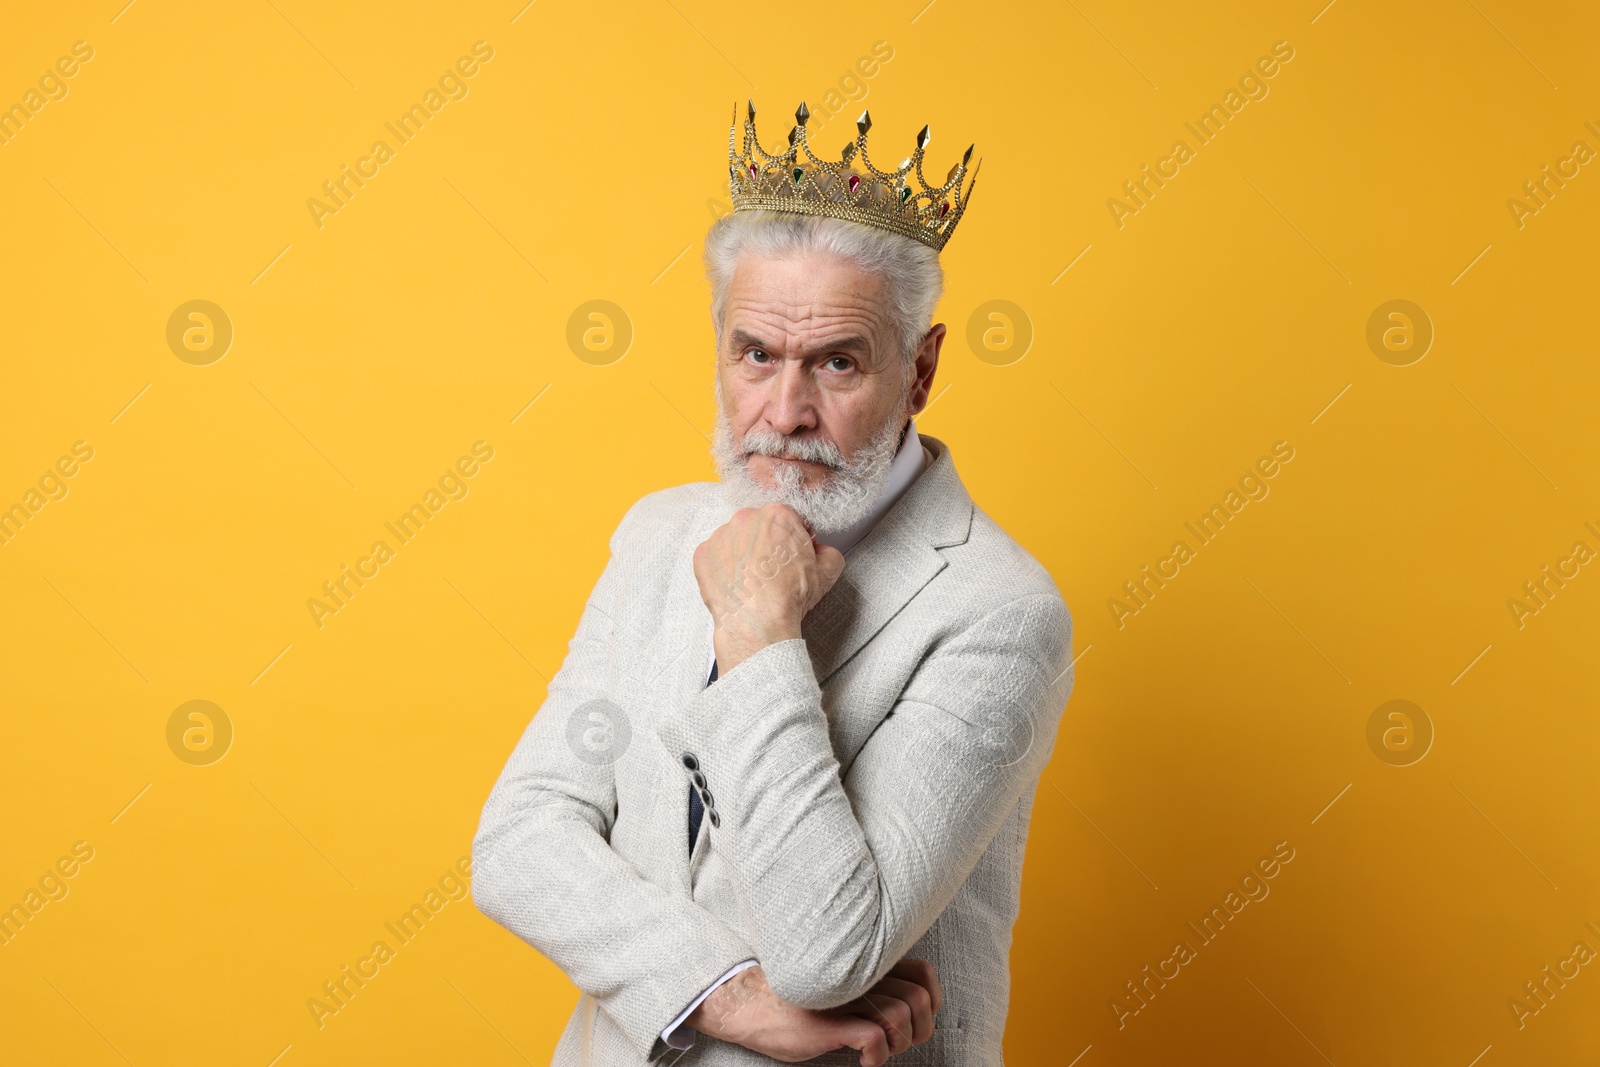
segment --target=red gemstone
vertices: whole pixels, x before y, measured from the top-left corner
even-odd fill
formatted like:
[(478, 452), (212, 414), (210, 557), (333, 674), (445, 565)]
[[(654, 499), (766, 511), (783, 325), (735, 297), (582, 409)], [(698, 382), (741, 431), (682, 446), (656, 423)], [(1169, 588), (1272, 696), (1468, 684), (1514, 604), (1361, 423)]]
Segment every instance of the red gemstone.
[(753, 163), (749, 165), (749, 170), (752, 178), (759, 178), (758, 166)]
[(860, 176), (851, 173), (848, 180), (848, 184), (851, 191), (854, 192), (860, 184)]
[(943, 218), (945, 214), (949, 211), (950, 206), (948, 201), (943, 201), (938, 217)]

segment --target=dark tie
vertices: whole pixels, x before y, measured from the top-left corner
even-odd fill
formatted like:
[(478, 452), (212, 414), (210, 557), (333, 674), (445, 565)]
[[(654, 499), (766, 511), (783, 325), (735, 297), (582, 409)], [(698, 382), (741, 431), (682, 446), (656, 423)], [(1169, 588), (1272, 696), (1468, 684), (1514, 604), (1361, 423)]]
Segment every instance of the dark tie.
[[(688, 845), (691, 855), (703, 817), (704, 808), (694, 784), (689, 785), (689, 806)], [(717, 667), (714, 660), (707, 684), (708, 686), (717, 681), (718, 675)]]

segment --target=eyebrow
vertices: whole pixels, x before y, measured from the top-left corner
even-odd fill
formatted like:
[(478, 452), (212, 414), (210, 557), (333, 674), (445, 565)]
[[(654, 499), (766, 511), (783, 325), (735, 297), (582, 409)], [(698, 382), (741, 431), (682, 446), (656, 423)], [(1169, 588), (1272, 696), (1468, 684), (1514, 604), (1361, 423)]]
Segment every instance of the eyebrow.
[[(853, 335), (814, 346), (807, 354), (813, 354), (821, 352), (847, 351), (868, 354), (871, 350), (871, 343), (867, 338), (859, 335)], [(755, 347), (766, 348), (774, 347), (743, 328), (735, 328), (731, 334), (731, 341), (735, 348)]]

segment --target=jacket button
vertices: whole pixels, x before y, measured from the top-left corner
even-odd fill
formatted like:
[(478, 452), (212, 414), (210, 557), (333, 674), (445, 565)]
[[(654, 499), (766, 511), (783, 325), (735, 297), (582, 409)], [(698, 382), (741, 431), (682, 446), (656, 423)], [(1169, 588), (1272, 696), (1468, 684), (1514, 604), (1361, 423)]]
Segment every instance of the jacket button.
[(681, 760), (684, 766), (692, 771), (697, 771), (699, 768), (698, 758), (691, 752), (686, 751), (681, 754)]
[(714, 810), (715, 806), (713, 797), (710, 791), (706, 789), (701, 789), (699, 794), (703, 804), (708, 811)]
[(707, 785), (707, 780), (705, 776), (702, 772), (696, 770), (691, 773), (692, 780), (697, 788), (702, 791), (706, 789)]
[(707, 816), (709, 819), (713, 828), (720, 828), (720, 815), (713, 809), (707, 811)]

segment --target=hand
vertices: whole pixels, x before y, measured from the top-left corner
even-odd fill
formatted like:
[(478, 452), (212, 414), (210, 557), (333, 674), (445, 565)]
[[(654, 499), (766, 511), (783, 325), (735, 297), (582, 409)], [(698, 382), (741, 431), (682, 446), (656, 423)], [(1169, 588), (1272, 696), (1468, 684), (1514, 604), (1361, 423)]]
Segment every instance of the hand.
[(782, 1062), (800, 1062), (844, 1046), (859, 1050), (861, 1067), (881, 1067), (890, 1056), (928, 1039), (934, 1032), (933, 1016), (943, 1001), (934, 967), (928, 961), (905, 959), (896, 964), (884, 978), (859, 999), (838, 1007), (818, 1011), (794, 1007), (773, 994), (760, 967), (749, 967), (721, 986), (688, 1017), (686, 1025), (707, 1036), (735, 1043)]
[(694, 568), (701, 595), (715, 622), (714, 643), (720, 675), (726, 675), (745, 659), (770, 644), (801, 637), (801, 620), (834, 585), (845, 565), (842, 554), (831, 547), (817, 544), (794, 509), (776, 502), (757, 509), (742, 509), (694, 550)]
[(832, 1011), (854, 1014), (879, 1023), (884, 1030), (891, 1056), (930, 1038), (935, 1030), (933, 1017), (942, 1005), (942, 993), (934, 966), (929, 961), (907, 958), (894, 965), (885, 977), (860, 998)]

